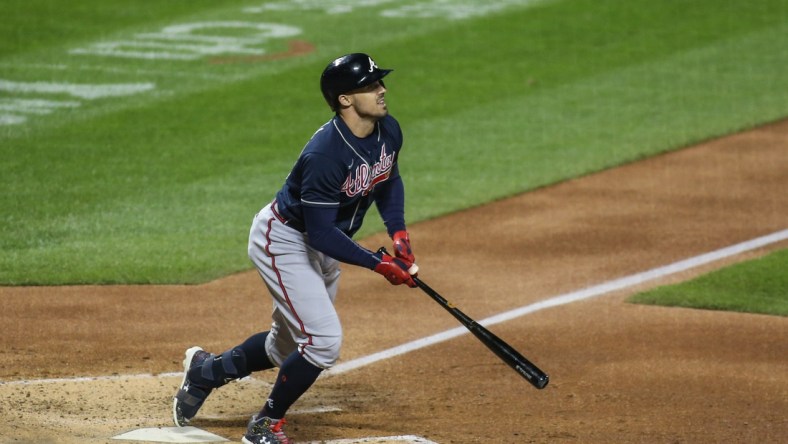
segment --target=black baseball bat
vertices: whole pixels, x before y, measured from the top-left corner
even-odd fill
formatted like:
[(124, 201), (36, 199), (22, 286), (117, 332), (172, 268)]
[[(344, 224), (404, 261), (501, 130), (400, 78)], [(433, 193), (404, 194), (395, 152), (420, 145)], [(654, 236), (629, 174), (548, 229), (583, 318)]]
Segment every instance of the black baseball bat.
[(507, 343), (461, 311), (417, 277), (413, 277), (414, 282), (428, 295), (449, 312), (478, 339), (508, 365), (523, 377), (531, 384), (538, 389), (542, 389), (546, 387), (549, 381), (549, 376)]

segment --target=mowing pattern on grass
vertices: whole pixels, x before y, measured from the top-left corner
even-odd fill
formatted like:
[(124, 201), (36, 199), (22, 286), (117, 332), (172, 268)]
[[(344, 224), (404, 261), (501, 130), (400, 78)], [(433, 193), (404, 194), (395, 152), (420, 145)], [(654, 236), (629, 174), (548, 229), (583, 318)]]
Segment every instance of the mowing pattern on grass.
[[(390, 1), (306, 2), (213, 1), (161, 2), (140, 8), (125, 3), (79, 0), (64, 9), (58, 0), (6, 1), (0, 31), (0, 107), (1, 185), (0, 284), (146, 283), (202, 282), (250, 267), (245, 247), (250, 217), (272, 197), (310, 133), (331, 116), (318, 91), (317, 77), (327, 61), (341, 53), (364, 50), (395, 71), (387, 83), (390, 108), (406, 131), (401, 166), (409, 193), (407, 212), (410, 221), (423, 220), (788, 116), (788, 30), (784, 0), (763, 0), (753, 4), (711, 1), (627, 2), (497, 0), (485, 2)], [(360, 237), (383, 229), (372, 213)]]

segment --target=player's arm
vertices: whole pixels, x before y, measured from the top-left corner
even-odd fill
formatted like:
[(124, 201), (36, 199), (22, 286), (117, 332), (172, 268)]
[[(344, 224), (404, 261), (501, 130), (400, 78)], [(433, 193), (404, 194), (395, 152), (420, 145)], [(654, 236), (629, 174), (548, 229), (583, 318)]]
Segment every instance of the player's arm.
[(408, 272), (413, 264), (399, 258), (395, 258), (383, 253), (374, 253), (361, 246), (336, 227), (335, 222), (338, 210), (336, 207), (303, 206), (303, 211), (305, 223), (310, 245), (319, 251), (342, 262), (348, 263), (368, 268), (384, 276), (393, 284), (398, 285), (404, 283), (411, 287), (417, 286)]
[(303, 211), (305, 226), (309, 239), (309, 244), (319, 251), (342, 262), (373, 269), (379, 261), (375, 258), (373, 253), (361, 246), (336, 227), (335, 222), (338, 211), (337, 207), (303, 206)]
[(393, 178), (379, 185), (375, 192), (375, 201), (380, 214), (387, 229), (388, 234), (392, 238), (395, 256), (404, 259), (415, 264), (415, 259), (406, 227), (404, 215), (404, 184), (398, 173), (396, 164), (392, 173)]
[(342, 262), (366, 267), (383, 275), (393, 284), (405, 283), (414, 288), (415, 284), (407, 270), (413, 265), (398, 258), (393, 258), (385, 254), (372, 252), (360, 246), (335, 225), (338, 214), (338, 194), (345, 179), (346, 167), (335, 159), (328, 156), (314, 155), (304, 155), (303, 160), (302, 194), (301, 198), (304, 223), (311, 246), (319, 251)]
[(404, 214), (404, 203), (405, 199), (404, 184), (398, 173), (395, 177), (396, 167), (392, 174), (392, 178), (376, 186), (374, 195), (376, 205), (390, 237), (396, 232), (406, 229)]

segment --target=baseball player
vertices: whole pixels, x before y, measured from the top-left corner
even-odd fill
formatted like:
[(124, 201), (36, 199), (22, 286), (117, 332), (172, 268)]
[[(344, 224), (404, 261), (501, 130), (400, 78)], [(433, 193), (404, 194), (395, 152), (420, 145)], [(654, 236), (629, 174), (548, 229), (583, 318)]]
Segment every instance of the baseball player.
[[(340, 271), (340, 262), (368, 268), (382, 275), (394, 285), (416, 286), (412, 278), (417, 269), (404, 217), (404, 186), (398, 170), (397, 162), (403, 139), (399, 124), (388, 112), (383, 79), (392, 70), (380, 69), (368, 54), (354, 53), (337, 58), (323, 70), (320, 82), (322, 93), (335, 115), (315, 132), (304, 148), (275, 198), (255, 216), (250, 230), (248, 253), (273, 298), (272, 324), (270, 330), (253, 335), (237, 346), (218, 354), (211, 354), (198, 347), (188, 348), (184, 361), (184, 378), (174, 398), (173, 413), (175, 425), (184, 426), (194, 417), (212, 390), (257, 371), (279, 367), (279, 374), (270, 394), (259, 412), (252, 416), (242, 442), (248, 444), (289, 443), (283, 429), (285, 415), (291, 405), (312, 386), (322, 371), (334, 365), (338, 359), (342, 340), (342, 330), (334, 305)], [(393, 241), (394, 256), (365, 249), (351, 238), (362, 225), (366, 212), (374, 202)]]

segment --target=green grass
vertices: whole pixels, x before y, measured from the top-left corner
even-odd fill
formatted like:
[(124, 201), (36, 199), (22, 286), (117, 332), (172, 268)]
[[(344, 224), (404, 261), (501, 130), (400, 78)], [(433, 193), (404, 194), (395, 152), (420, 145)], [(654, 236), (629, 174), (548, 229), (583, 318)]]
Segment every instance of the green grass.
[[(382, 11), (425, 2), (413, 0), (356, 8), (346, 14), (330, 14), (318, 7), (304, 11), (273, 10), (258, 15), (242, 12), (245, 6), (260, 7), (261, 1), (142, 1), (134, 3), (77, 0), (64, 9), (60, 0), (13, 0), (4, 5), (0, 34), (0, 81), (87, 84), (155, 84), (147, 93), (89, 100), (66, 95), (0, 90), (0, 105), (19, 98), (78, 101), (80, 105), (43, 115), (29, 114), (24, 124), (0, 125), (0, 252), (0, 284), (153, 283), (202, 282), (250, 267), (245, 245), (251, 218), (277, 191), (308, 136), (331, 116), (317, 88), (319, 73), (330, 59), (347, 51), (369, 51), (383, 67), (396, 68), (387, 81), (389, 107), (404, 127), (405, 141), (401, 164), (408, 192), (407, 215), (409, 222), (431, 218), (788, 116), (788, 7), (783, 0), (747, 2), (701, 0), (648, 2), (571, 0), (515, 4), (495, 13), (465, 19), (384, 17)], [(303, 56), (264, 62), (212, 64), (209, 56), (189, 61), (126, 59), (75, 54), (71, 51), (101, 42), (127, 40), (176, 24), (223, 20), (279, 23), (302, 29), (296, 39), (313, 43), (315, 51)], [(359, 237), (382, 230), (382, 223), (371, 213)], [(263, 46), (269, 54), (286, 50), (288, 39), (273, 39)]]
[(661, 287), (633, 296), (628, 300), (635, 303), (754, 313), (773, 315), (788, 316), (788, 272), (788, 250), (779, 250), (761, 258), (727, 267), (704, 275), (692, 280), (679, 284)]

